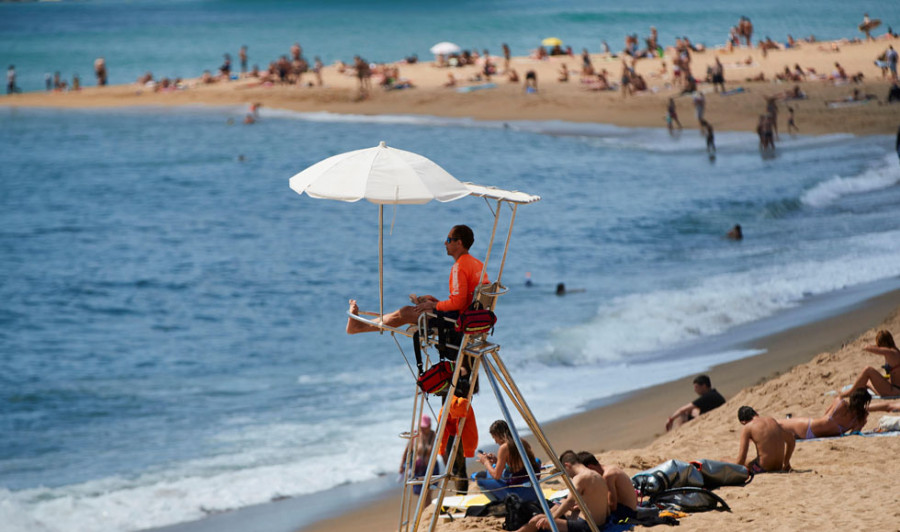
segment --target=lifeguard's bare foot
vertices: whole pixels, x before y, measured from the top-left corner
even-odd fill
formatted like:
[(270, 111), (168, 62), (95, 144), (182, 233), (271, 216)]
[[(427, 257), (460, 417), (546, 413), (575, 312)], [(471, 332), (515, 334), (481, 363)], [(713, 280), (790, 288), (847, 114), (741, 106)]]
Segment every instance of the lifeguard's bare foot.
[[(354, 334), (358, 333), (363, 332), (367, 329), (365, 325), (353, 319), (348, 317), (348, 320), (346, 330), (347, 334)], [(349, 312), (354, 315), (358, 315), (359, 311), (359, 308), (356, 300), (351, 299), (349, 302)]]

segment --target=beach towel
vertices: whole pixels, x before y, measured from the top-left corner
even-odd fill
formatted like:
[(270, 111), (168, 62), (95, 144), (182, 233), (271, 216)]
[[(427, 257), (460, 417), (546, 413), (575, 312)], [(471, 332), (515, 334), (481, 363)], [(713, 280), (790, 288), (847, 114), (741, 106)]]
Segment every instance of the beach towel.
[(828, 108), (838, 108), (853, 107), (868, 104), (870, 100), (852, 100), (850, 101), (837, 101), (829, 102), (826, 104)]
[(900, 436), (900, 430), (879, 431), (877, 428), (876, 430), (866, 432), (854, 431), (843, 435), (837, 436), (818, 437), (809, 439), (802, 439), (798, 438), (796, 442), (815, 442), (831, 440), (852, 436), (873, 437), (891, 437)]
[(486, 83), (482, 84), (463, 87), (460, 87), (456, 89), (458, 93), (468, 93), (479, 90), (488, 89), (492, 89), (498, 86), (494, 83)]
[(745, 89), (742, 87), (737, 87), (737, 88), (726, 91), (719, 93), (723, 96), (728, 96), (745, 92)]

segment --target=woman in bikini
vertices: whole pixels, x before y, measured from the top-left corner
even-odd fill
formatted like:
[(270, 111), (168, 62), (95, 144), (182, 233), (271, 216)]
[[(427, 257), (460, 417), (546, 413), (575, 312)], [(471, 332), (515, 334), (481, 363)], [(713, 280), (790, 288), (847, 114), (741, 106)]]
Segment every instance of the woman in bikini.
[(791, 432), (799, 439), (809, 439), (823, 437), (840, 436), (848, 432), (861, 430), (866, 424), (868, 414), (867, 407), (872, 397), (864, 387), (853, 391), (848, 399), (837, 398), (821, 418), (790, 418), (778, 421), (782, 428)]
[(900, 396), (900, 351), (896, 346), (891, 333), (885, 330), (880, 330), (876, 336), (876, 346), (865, 346), (864, 351), (883, 356), (885, 360), (884, 368), (884, 374), (872, 367), (865, 368), (860, 374), (854, 383), (851, 389), (839, 395), (846, 398), (854, 389), (870, 387), (875, 393), (884, 397)]
[[(523, 460), (519, 453), (508, 425), (504, 420), (498, 420), (491, 424), (489, 431), (494, 440), (499, 446), (496, 456), (479, 451), (476, 458), (485, 468), (485, 472), (476, 473), (475, 479), (479, 488), (491, 501), (502, 500), (509, 494), (516, 494), (524, 500), (536, 500), (535, 491), (530, 487), (518, 486), (529, 481)], [(539, 468), (530, 445), (526, 441), (522, 441), (528, 460), (534, 465), (535, 471)]]

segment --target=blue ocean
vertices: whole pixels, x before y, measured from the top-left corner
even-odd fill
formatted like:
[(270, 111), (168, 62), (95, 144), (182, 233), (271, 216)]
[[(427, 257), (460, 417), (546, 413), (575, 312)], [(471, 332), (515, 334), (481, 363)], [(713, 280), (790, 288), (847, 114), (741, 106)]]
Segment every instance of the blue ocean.
[[(243, 107), (88, 110), (0, 108), (0, 492), (0, 522), (13, 531), (129, 531), (200, 519), (219, 512), (396, 475), (412, 408), (411, 345), (396, 346), (389, 336), (344, 334), (348, 298), (370, 311), (378, 308), (377, 207), (367, 202), (348, 204), (301, 197), (287, 187), (290, 176), (335, 153), (386, 144), (427, 156), (459, 179), (541, 195), (542, 201), (519, 209), (503, 280), (512, 290), (499, 302), (495, 340), (539, 420), (568, 416), (594, 402), (755, 354), (726, 339), (738, 331), (766, 334), (786, 325), (785, 315), (822, 316), (828, 299), (859, 300), (900, 287), (900, 167), (889, 136), (782, 136), (775, 158), (762, 158), (750, 133), (717, 132), (718, 158), (710, 162), (696, 130), (672, 137), (664, 130), (553, 122), (497, 122), (405, 116), (370, 117), (296, 113), (264, 108), (257, 124), (242, 126)], [(851, 37), (863, 9), (888, 21), (884, 5), (800, 2), (788, 13), (776, 2), (710, 8), (706, 2), (645, 2), (631, 8), (605, 2), (332, 3), (146, 0), (0, 4), (0, 50), (26, 90), (42, 90), (44, 72), (77, 69), (87, 79), (94, 56), (106, 56), (112, 83), (130, 82), (142, 72), (188, 76), (216, 67), (223, 53), (246, 43), (260, 58), (281, 55), (295, 40), (327, 62), (361, 53), (373, 61), (425, 54), (434, 40), (454, 40), (484, 49), (507, 41), (518, 55), (550, 33), (589, 50), (656, 24), (664, 41), (685, 34), (714, 45), (741, 15), (750, 16), (761, 34), (814, 33), (820, 38)], [(483, 255), (493, 219), (484, 201), (468, 198), (449, 203), (385, 210), (385, 301), (388, 308), (404, 304), (409, 293), (445, 295), (451, 262), (442, 245), (450, 225), (468, 223), (477, 234), (472, 253)], [(501, 413), (484, 392), (475, 402), (481, 434)], [(728, 241), (723, 235), (737, 222), (744, 228), (744, 241)], [(571, 290), (564, 298), (554, 295), (560, 281)]]

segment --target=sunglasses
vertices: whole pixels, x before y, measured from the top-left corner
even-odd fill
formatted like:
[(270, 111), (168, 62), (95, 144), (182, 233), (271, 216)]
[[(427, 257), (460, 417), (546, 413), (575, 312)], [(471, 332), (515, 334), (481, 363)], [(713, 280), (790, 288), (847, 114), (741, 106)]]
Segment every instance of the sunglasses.
[(445, 241), (446, 244), (448, 244), (455, 240), (460, 240), (457, 238), (451, 237), (447, 237)]

